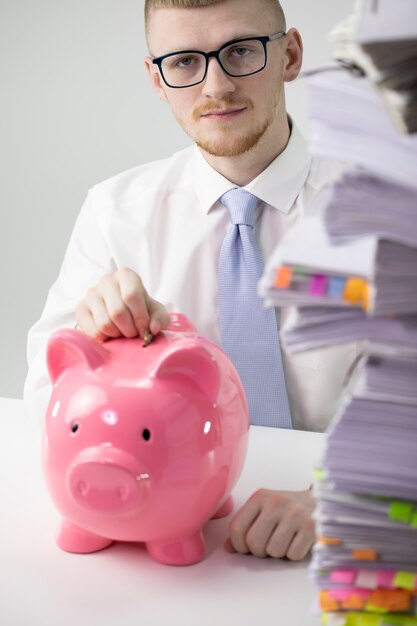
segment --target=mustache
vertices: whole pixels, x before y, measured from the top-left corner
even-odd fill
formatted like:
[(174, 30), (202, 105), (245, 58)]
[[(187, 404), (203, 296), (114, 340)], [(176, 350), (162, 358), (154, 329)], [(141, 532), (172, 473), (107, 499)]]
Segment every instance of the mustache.
[(199, 117), (212, 111), (226, 111), (230, 109), (253, 108), (253, 103), (249, 98), (245, 98), (238, 100), (234, 100), (230, 98), (226, 98), (218, 101), (210, 101), (203, 104), (195, 107), (192, 114), (194, 121), (198, 121)]

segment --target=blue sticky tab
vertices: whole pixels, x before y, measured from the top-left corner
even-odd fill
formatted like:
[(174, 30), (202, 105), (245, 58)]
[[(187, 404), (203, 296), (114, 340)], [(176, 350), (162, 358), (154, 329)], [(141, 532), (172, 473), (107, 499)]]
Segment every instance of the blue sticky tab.
[(337, 298), (342, 298), (344, 291), (346, 280), (347, 279), (342, 277), (336, 276), (330, 276), (328, 281), (327, 290), (327, 296)]

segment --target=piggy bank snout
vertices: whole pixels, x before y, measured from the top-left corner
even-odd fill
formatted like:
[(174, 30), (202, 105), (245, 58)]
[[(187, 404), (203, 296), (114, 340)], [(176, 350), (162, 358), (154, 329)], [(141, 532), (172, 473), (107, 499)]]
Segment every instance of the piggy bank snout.
[(67, 485), (72, 498), (83, 508), (93, 512), (109, 514), (129, 513), (143, 506), (150, 495), (150, 477), (146, 470), (135, 457), (128, 453), (118, 449), (108, 449), (98, 446), (84, 450), (77, 455), (68, 471), (67, 480)]

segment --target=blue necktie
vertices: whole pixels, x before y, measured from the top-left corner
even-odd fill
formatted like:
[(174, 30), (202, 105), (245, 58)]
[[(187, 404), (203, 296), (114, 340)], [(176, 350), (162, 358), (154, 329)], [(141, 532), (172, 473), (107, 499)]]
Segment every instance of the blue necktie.
[(259, 199), (243, 189), (233, 189), (222, 196), (219, 201), (228, 209), (233, 225), (225, 236), (220, 253), (218, 272), (219, 306), (221, 345), (238, 370), (247, 395), (252, 424), (286, 428), (292, 428), (275, 312), (273, 308), (265, 309), (256, 289), (263, 272), (264, 263), (254, 235), (255, 211)]

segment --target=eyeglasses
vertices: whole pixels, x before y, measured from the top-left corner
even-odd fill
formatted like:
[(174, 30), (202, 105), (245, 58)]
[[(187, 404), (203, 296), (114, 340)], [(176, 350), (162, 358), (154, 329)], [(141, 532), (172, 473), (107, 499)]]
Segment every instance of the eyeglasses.
[(267, 43), (281, 38), (287, 34), (283, 30), (270, 36), (251, 37), (229, 41), (216, 51), (206, 52), (191, 50), (178, 51), (154, 58), (152, 62), (157, 65), (164, 81), (167, 86), (173, 88), (184, 88), (194, 86), (204, 81), (206, 77), (210, 58), (216, 58), (224, 72), (232, 77), (242, 77), (251, 75), (262, 71), (267, 63)]

